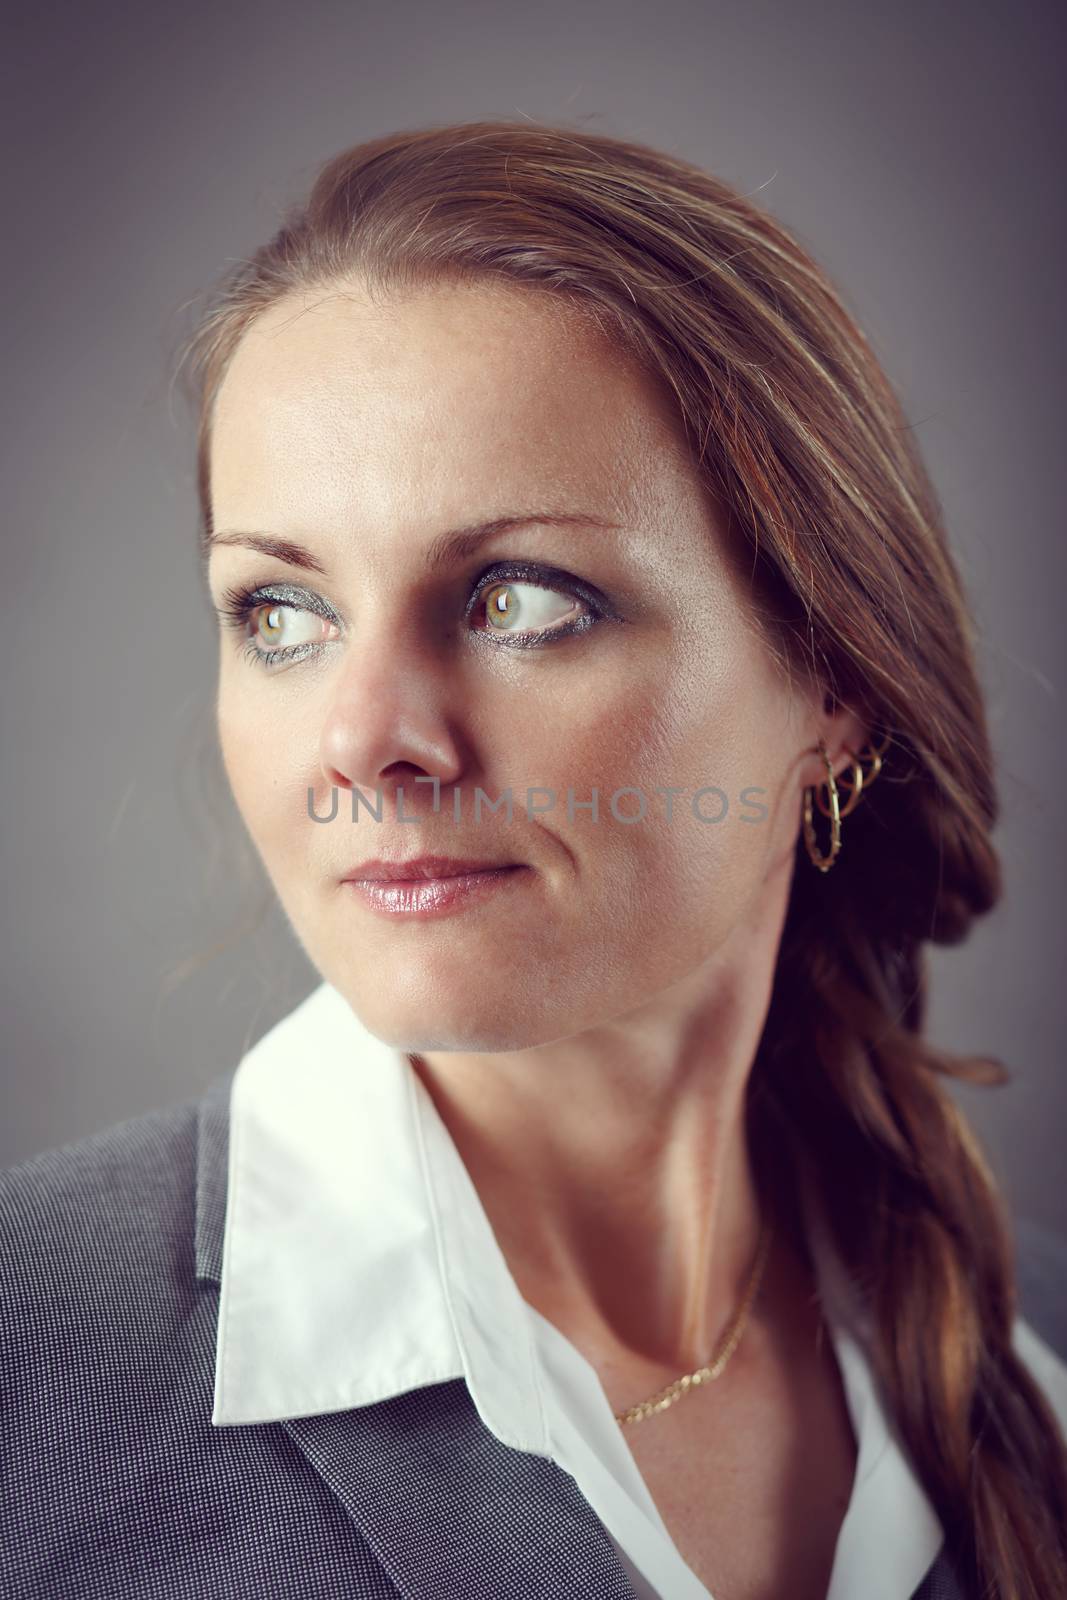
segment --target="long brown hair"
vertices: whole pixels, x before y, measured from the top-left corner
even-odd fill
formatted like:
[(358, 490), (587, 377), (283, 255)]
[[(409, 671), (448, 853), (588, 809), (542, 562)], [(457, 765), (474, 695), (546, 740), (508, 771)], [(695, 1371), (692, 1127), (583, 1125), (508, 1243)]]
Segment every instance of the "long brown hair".
[(1016, 1303), (1014, 1242), (1003, 1200), (975, 1136), (942, 1079), (1001, 1084), (1008, 1076), (999, 1063), (952, 1056), (922, 1038), (926, 991), (925, 942), (957, 943), (1000, 896), (1000, 867), (990, 837), (998, 808), (971, 621), (933, 488), (904, 413), (867, 341), (823, 272), (781, 225), (714, 176), (682, 160), (632, 142), (523, 121), (488, 121), (394, 133), (338, 153), (270, 241), (232, 271), (186, 349), (199, 413), (198, 467), (202, 541), (211, 529), (209, 456), (213, 402), (230, 358), (250, 322), (281, 296), (358, 278), (375, 292), (400, 293), (447, 281), (502, 281), (553, 296), (592, 320), (671, 392), (692, 458), (750, 554), (754, 599), (784, 667), (812, 673), (889, 741), (884, 772), (846, 821), (842, 856), (825, 876), (798, 860), (770, 1006), (752, 1075), (754, 1107), (797, 1140), (817, 1173), (837, 1251), (873, 1313), (872, 1360), (898, 1428), (946, 1532), (947, 1553), (969, 1593), (1038, 1600), (1060, 1592), (1067, 1563), (1067, 1452), (1050, 1404), (1011, 1345)]

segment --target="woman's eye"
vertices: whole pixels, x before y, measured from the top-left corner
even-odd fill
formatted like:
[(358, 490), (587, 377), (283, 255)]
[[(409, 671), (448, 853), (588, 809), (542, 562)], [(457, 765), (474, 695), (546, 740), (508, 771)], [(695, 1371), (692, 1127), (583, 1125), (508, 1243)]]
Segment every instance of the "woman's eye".
[(253, 635), (266, 647), (269, 654), (281, 650), (288, 651), (300, 645), (319, 642), (323, 636), (325, 624), (323, 619), (290, 604), (270, 601), (252, 607), (250, 613)]
[(237, 586), (226, 591), (218, 610), (223, 621), (235, 631), (244, 653), (253, 663), (269, 669), (277, 665), (304, 658), (338, 634), (338, 625), (332, 616), (305, 597), (302, 591), (293, 591), (291, 598), (283, 599), (278, 595)]
[(498, 635), (517, 635), (569, 633), (595, 620), (588, 605), (577, 596), (538, 584), (511, 580), (497, 580), (481, 587), (477, 611), (484, 614), (485, 626), (480, 631)]

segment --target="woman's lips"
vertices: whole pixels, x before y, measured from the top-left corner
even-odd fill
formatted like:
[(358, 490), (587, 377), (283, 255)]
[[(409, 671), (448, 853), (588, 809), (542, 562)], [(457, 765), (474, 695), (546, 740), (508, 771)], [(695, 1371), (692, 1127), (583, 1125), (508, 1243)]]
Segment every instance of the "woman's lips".
[(393, 917), (424, 918), (445, 915), (475, 906), (500, 891), (513, 887), (522, 881), (530, 869), (522, 865), (511, 865), (503, 867), (470, 871), (434, 878), (394, 880), (348, 878), (343, 882), (375, 910)]

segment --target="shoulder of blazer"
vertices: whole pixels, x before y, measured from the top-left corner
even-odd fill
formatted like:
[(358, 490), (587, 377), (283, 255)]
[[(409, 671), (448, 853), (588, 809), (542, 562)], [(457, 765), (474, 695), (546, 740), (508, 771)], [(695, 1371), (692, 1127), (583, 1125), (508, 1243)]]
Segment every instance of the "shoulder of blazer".
[[(199, 1098), (145, 1113), (0, 1171), (0, 1366), (11, 1384), (21, 1370), (32, 1375), (49, 1368), (57, 1379), (64, 1366), (117, 1363), (121, 1371), (157, 1352), (168, 1326), (180, 1323), (195, 1296), (198, 1272), (196, 1227), (202, 1203), (198, 1152), (205, 1115), (225, 1116), (232, 1070), (215, 1079)], [(221, 1193), (208, 1195), (205, 1202), (225, 1208), (225, 1165), (221, 1164)]]
[(198, 1100), (139, 1116), (0, 1172), (0, 1600), (52, 1600), (55, 1596), (107, 1595), (110, 1600), (143, 1600), (148, 1594), (227, 1600), (236, 1595), (270, 1595), (275, 1600), (385, 1600), (398, 1594), (363, 1532), (314, 1462), (297, 1450), (283, 1425), (215, 1427), (211, 1421), (228, 1146), (228, 1103), (234, 1069), (213, 1082)]

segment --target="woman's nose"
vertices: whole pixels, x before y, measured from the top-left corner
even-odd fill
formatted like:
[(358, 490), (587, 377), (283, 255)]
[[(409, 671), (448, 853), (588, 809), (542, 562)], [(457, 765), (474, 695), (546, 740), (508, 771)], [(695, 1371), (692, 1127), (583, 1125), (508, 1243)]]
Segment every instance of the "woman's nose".
[[(461, 770), (461, 752), (449, 698), (449, 678), (443, 666), (408, 652), (399, 662), (395, 643), (386, 662), (380, 653), (372, 662), (369, 650), (348, 654), (333, 684), (320, 731), (319, 752), (323, 775), (328, 784), (347, 789), (386, 790), (409, 779), (412, 794), (405, 793), (405, 809), (414, 810), (414, 776), (435, 777), (443, 784), (456, 782)], [(432, 789), (428, 783), (416, 787)]]

